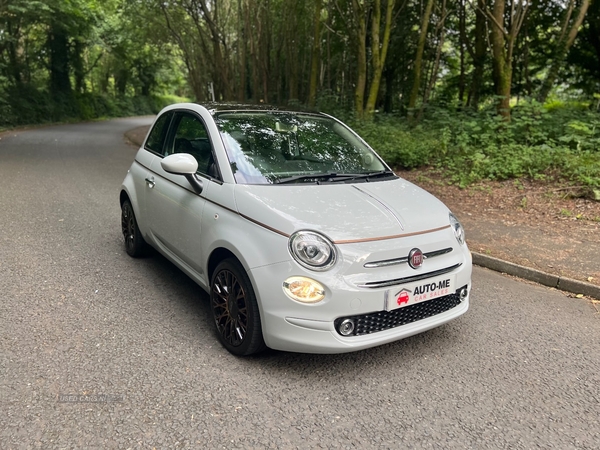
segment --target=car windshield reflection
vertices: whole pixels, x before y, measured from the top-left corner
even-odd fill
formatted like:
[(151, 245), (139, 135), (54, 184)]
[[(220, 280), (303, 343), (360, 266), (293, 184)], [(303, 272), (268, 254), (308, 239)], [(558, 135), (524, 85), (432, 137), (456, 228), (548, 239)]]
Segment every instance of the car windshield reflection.
[(393, 175), (375, 153), (342, 124), (328, 117), (309, 114), (272, 112), (222, 112), (215, 115), (215, 121), (220, 131), (235, 178), (236, 182), (242, 184), (318, 183), (327, 182), (363, 180), (372, 174), (377, 177)]

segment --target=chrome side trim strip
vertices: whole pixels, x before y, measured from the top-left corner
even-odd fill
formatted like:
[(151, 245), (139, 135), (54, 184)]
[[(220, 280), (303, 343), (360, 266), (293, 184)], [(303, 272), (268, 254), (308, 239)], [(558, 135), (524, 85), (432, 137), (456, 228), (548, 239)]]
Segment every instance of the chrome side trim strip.
[[(408, 262), (408, 256), (404, 257), (385, 260), (371, 262), (364, 264), (364, 268), (374, 268), (385, 267), (404, 263)], [(453, 251), (452, 247), (425, 253), (423, 255), (425, 259), (434, 257), (449, 253)]]
[(456, 269), (462, 265), (462, 263), (458, 263), (458, 264), (442, 269), (435, 271), (403, 278), (373, 282), (369, 282), (356, 285), (362, 288), (368, 288), (372, 289), (392, 286), (421, 280), (445, 274), (451, 272)]

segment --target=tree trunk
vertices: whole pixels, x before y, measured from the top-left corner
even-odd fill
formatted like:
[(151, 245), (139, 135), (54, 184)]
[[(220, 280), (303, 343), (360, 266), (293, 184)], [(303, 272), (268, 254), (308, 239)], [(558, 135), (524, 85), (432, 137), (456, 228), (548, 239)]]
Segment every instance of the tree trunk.
[(260, 97), (259, 65), (259, 59), (257, 47), (257, 42), (260, 38), (261, 29), (259, 20), (255, 27), (250, 18), (250, 9), (247, 4), (244, 13), (246, 25), (246, 30), (249, 30), (248, 35), (251, 73), (251, 97), (254, 103), (259, 103)]
[(505, 0), (495, 0), (492, 13), (491, 38), (493, 62), (494, 79), (496, 90), (496, 95), (498, 96), (497, 107), (498, 114), (502, 116), (506, 121), (510, 120), (510, 100), (512, 76), (512, 61), (507, 58), (505, 47), (505, 40), (503, 26), (504, 22), (505, 4)]
[(126, 92), (126, 89), (129, 76), (129, 70), (121, 67), (113, 74), (116, 93), (120, 95), (120, 96), (124, 96)]
[(289, 89), (288, 94), (288, 99), (297, 101), (299, 98), (298, 90), (299, 80), (299, 61), (298, 46), (297, 42), (298, 38), (298, 15), (296, 10), (290, 10), (290, 18), (286, 18), (286, 30), (285, 34), (286, 54), (288, 74), (288, 85)]
[(238, 96), (238, 101), (243, 103), (246, 99), (246, 68), (247, 64), (246, 59), (246, 39), (247, 33), (245, 27), (245, 22), (243, 19), (243, 9), (242, 0), (238, 0), (238, 17), (239, 25), (237, 45), (238, 47), (238, 59), (239, 81), (237, 98)]
[[(554, 52), (555, 56), (553, 60), (550, 68), (539, 91), (537, 98), (539, 102), (544, 103), (552, 89), (557, 78), (559, 71), (565, 60), (569, 50), (573, 43), (584, 19), (587, 11), (590, 4), (590, 0), (583, 0), (577, 15), (566, 37), (561, 37), (558, 42), (556, 51)], [(563, 30), (567, 29), (570, 17), (570, 13), (566, 13), (563, 25)]]
[(467, 38), (466, 37), (466, 15), (465, 0), (460, 0), (458, 5), (459, 25), (459, 57), (460, 63), (459, 86), (458, 100), (461, 108), (464, 104), (464, 97), (466, 88), (465, 84), (465, 47)]
[(383, 77), (385, 81), (384, 109), (384, 113), (392, 113), (393, 109), (393, 87), (395, 76), (395, 68), (388, 66), (384, 72)]
[(354, 97), (355, 97), (355, 113), (360, 120), (364, 117), (364, 99), (367, 77), (367, 65), (366, 42), (367, 33), (366, 26), (366, 20), (364, 6), (359, 4), (358, 0), (353, 0), (354, 9), (357, 20), (357, 78)]
[[(12, 38), (6, 40), (6, 47), (9, 59), (9, 63), (7, 68), (7, 72), (14, 82), (14, 83), (19, 88), (23, 81), (21, 70), (21, 63), (19, 60), (19, 51), (17, 44), (20, 38), (20, 26), (18, 20), (16, 25), (9, 19), (7, 19), (6, 26), (8, 36)], [(0, 50), (0, 56), (3, 54)]]
[(442, 0), (441, 16), (436, 28), (439, 34), (439, 39), (436, 51), (435, 60), (433, 64), (430, 78), (423, 97), (423, 101), (417, 117), (417, 122), (420, 121), (434, 87), (437, 80), (442, 49), (445, 41), (445, 20), (447, 15), (446, 6), (446, 0)]
[(316, 100), (318, 75), (319, 71), (321, 34), (321, 18), (322, 0), (315, 0), (315, 5), (314, 18), (313, 22), (314, 26), (313, 43), (311, 59), (310, 80), (308, 101), (309, 107), (314, 107)]
[(414, 110), (419, 93), (421, 80), (421, 71), (423, 54), (425, 45), (428, 27), (433, 6), (434, 0), (427, 0), (426, 7), (422, 19), (416, 54), (414, 62), (413, 78), (413, 82), (408, 105), (409, 110)]
[(262, 34), (263, 38), (260, 45), (261, 63), (263, 88), (263, 99), (264, 103), (269, 103), (269, 89), (270, 81), (269, 77), (270, 73), (270, 33), (269, 35), (270, 27), (269, 14), (270, 4), (269, 0), (266, 0), (266, 3), (263, 9), (263, 15), (264, 31)]
[[(230, 100), (232, 97), (232, 91), (229, 62), (226, 49), (222, 48), (224, 41), (222, 37), (223, 32), (220, 28), (219, 16), (220, 6), (216, 1), (207, 6), (206, 0), (197, 0), (198, 4), (192, 3), (188, 8), (199, 8), (202, 12), (202, 19), (208, 28), (210, 39), (212, 46), (212, 80), (214, 84), (215, 94), (216, 100)], [(195, 15), (199, 14), (194, 10)]]
[(75, 91), (78, 93), (83, 93), (85, 90), (85, 73), (83, 61), (83, 56), (84, 46), (80, 39), (75, 39), (72, 55), (72, 63), (75, 81)]
[(381, 7), (380, 0), (374, 0), (374, 10), (372, 14), (371, 43), (372, 63), (372, 78), (367, 101), (365, 114), (367, 118), (371, 118), (374, 112), (379, 91), (382, 73), (384, 67), (389, 46), (392, 24), (392, 17), (395, 1), (393, 0), (387, 0), (387, 4), (383, 37), (383, 41), (380, 43), (380, 35)]
[(67, 30), (54, 20), (50, 26), (48, 38), (48, 42), (50, 57), (50, 91), (54, 94), (69, 94), (71, 91), (69, 64), (69, 51)]
[(487, 51), (486, 19), (483, 10), (485, 6), (484, 0), (478, 0), (476, 11), (475, 38), (473, 61), (474, 70), (473, 71), (473, 76), (470, 88), (468, 105), (475, 110), (478, 110), (479, 106), (481, 88), (484, 74), (485, 62)]
[(596, 2), (592, 4), (589, 12), (587, 16), (587, 21), (589, 26), (589, 30), (587, 34), (588, 40), (595, 52), (597, 61), (596, 62), (596, 81), (600, 83), (600, 2), (596, 1)]
[(326, 75), (327, 81), (326, 85), (328, 90), (332, 90), (331, 75), (331, 33), (330, 29), (332, 20), (330, 11), (328, 11), (328, 16), (327, 20), (328, 24), (326, 34), (327, 38), (327, 48), (326, 71)]

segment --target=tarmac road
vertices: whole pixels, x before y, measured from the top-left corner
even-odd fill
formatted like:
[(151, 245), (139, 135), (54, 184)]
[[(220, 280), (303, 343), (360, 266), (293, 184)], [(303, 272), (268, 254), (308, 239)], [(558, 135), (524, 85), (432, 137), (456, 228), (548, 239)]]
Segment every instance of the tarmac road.
[(368, 351), (341, 355), (305, 355), (270, 351), (258, 357), (239, 359), (228, 354), (214, 339), (206, 297), (194, 283), (158, 254), (140, 261), (129, 258), (122, 248), (118, 199), (119, 187), (136, 151), (124, 143), (123, 132), (149, 122), (149, 117), (44, 128), (0, 135), (0, 448), (99, 448), (511, 448), (600, 448), (600, 318), (589, 301), (568, 298), (562, 293), (475, 268), (471, 310), (462, 318), (430, 332)]

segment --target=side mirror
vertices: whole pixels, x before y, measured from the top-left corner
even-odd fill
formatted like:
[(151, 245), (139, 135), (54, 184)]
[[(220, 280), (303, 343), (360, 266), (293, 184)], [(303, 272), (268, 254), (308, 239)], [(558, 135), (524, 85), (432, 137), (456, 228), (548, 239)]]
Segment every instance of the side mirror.
[(196, 160), (192, 155), (185, 153), (175, 153), (177, 154), (172, 154), (162, 159), (161, 166), (165, 171), (172, 174), (185, 176), (188, 181), (196, 193), (199, 194), (203, 191), (203, 184), (201, 180), (196, 177), (196, 172), (198, 168), (198, 164)]
[(184, 175), (195, 174), (198, 168), (198, 164), (196, 160), (192, 155), (185, 153), (175, 153), (177, 154), (172, 154), (162, 159), (161, 164), (162, 168), (167, 172), (173, 174)]

